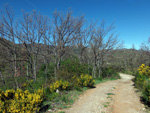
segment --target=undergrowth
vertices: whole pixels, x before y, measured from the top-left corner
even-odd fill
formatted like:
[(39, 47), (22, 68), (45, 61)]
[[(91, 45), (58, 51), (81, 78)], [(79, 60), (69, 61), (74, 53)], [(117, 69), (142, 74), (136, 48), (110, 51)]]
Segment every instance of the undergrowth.
[(146, 64), (142, 64), (134, 75), (135, 75), (135, 79), (133, 80), (135, 84), (136, 88), (138, 88), (138, 90), (142, 93), (141, 98), (142, 102), (149, 107), (150, 107), (150, 67), (145, 65)]

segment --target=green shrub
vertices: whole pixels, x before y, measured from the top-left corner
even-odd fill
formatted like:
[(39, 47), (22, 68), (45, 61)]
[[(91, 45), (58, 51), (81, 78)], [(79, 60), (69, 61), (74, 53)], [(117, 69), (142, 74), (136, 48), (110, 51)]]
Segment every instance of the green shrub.
[(140, 75), (137, 71), (137, 73), (135, 73), (135, 78), (134, 79), (135, 85), (138, 89), (142, 91), (144, 83), (145, 78), (146, 79), (144, 75)]
[(150, 103), (150, 67), (149, 66), (145, 66), (143, 63), (139, 68), (135, 76), (134, 83), (135, 81), (135, 85), (142, 93), (142, 95), (146, 104)]
[[(37, 76), (38, 77), (42, 78), (40, 77), (45, 78), (49, 78), (54, 77), (54, 72), (55, 64), (53, 63), (48, 64), (46, 65), (47, 64), (42, 64), (42, 65), (39, 70)], [(46, 68), (47, 65), (47, 70)], [(46, 74), (46, 72), (47, 72), (47, 73)]]
[[(61, 64), (59, 69), (57, 69), (57, 79), (60, 80), (67, 80), (69, 81), (72, 77), (73, 75), (80, 76), (81, 73), (86, 74), (90, 74), (91, 76), (92, 72), (92, 66), (87, 64), (84, 64), (80, 63), (79, 59), (78, 58), (74, 58), (72, 59), (67, 59), (63, 61), (61, 61)], [(46, 66), (44, 63), (41, 67), (38, 72), (38, 77), (43, 78), (47, 78), (45, 77), (52, 79), (50, 78), (54, 77), (55, 73), (54, 75), (54, 69), (56, 65), (54, 63), (50, 63), (47, 67), (47, 72), (46, 70)]]
[(51, 93), (50, 94), (46, 96), (46, 99), (51, 101), (57, 97), (59, 96), (59, 94), (55, 92)]
[(42, 87), (45, 82), (45, 79), (43, 78), (37, 78), (37, 80), (36, 81), (32, 80), (29, 80), (23, 83), (22, 82), (21, 88), (24, 90), (28, 90), (28, 91), (33, 93), (35, 89), (36, 90), (37, 90)]
[(57, 79), (60, 80), (67, 80), (68, 81), (72, 78), (73, 74), (73, 73), (68, 72), (68, 70), (64, 69), (61, 69), (57, 70)]
[(144, 81), (143, 89), (142, 94), (144, 99), (146, 103), (150, 103), (150, 80), (148, 79)]
[(112, 67), (106, 67), (108, 68), (103, 68), (102, 71), (102, 78), (117, 78), (115, 79), (119, 78), (120, 78), (120, 77), (116, 70)]
[(68, 59), (61, 62), (60, 71), (61, 69), (60, 73), (58, 70), (59, 75), (58, 73), (58, 77), (59, 76), (62, 78), (67, 78), (67, 77), (64, 76), (68, 76), (68, 78), (69, 79), (71, 79), (72, 75), (80, 76), (82, 74), (80, 73), (87, 74), (92, 74), (92, 66), (91, 66), (87, 64), (81, 64), (79, 60), (80, 59), (74, 58), (76, 59)]

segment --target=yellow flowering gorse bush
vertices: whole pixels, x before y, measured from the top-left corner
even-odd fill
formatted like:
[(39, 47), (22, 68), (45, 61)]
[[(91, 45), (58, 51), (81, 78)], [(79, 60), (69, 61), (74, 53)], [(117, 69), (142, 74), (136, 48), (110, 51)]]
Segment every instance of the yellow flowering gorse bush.
[(67, 90), (68, 89), (70, 85), (68, 81), (64, 81), (58, 80), (60, 81), (57, 81), (54, 83), (50, 85), (50, 90), (52, 94), (55, 90), (56, 92), (56, 89), (65, 90)]
[(138, 70), (140, 75), (147, 75), (145, 76), (150, 77), (150, 67), (149, 66), (145, 66), (145, 64), (142, 64), (139, 68)]
[(7, 113), (5, 112), (10, 113), (32, 113), (36, 111), (39, 111), (40, 107), (38, 106), (42, 103), (43, 99), (43, 89), (39, 89), (34, 93), (30, 93), (28, 90), (24, 91), (20, 90), (22, 89), (17, 89), (16, 91), (12, 89), (8, 90), (4, 91), (6, 92), (0, 90), (0, 113), (2, 112), (3, 113)]
[(80, 77), (76, 77), (75, 75), (71, 78), (75, 81), (74, 86), (90, 87), (94, 87), (93, 86), (95, 82), (96, 81), (92, 78), (93, 77), (87, 74), (83, 75), (85, 74), (81, 74), (81, 76)]
[(139, 67), (138, 72), (139, 73), (136, 77), (136, 81), (135, 82), (137, 85), (138, 83), (141, 88), (142, 86), (143, 92), (142, 90), (143, 94), (143, 95), (146, 100), (146, 101), (150, 102), (150, 67), (145, 65), (146, 64), (143, 64)]
[(51, 93), (55, 92), (57, 89), (62, 90), (67, 90), (71, 87), (76, 87), (74, 86), (81, 87), (93, 87), (95, 82), (96, 81), (92, 78), (93, 77), (87, 74), (83, 75), (85, 74), (81, 74), (80, 78), (79, 76), (78, 78), (75, 74), (72, 78), (72, 81), (70, 83), (67, 81), (63, 81), (61, 80), (57, 81), (50, 85), (50, 89)]
[(90, 87), (94, 85), (95, 81), (96, 80), (93, 80), (92, 76), (91, 76), (87, 74), (83, 75), (85, 74), (81, 74), (80, 79), (82, 83), (83, 86), (89, 86)]

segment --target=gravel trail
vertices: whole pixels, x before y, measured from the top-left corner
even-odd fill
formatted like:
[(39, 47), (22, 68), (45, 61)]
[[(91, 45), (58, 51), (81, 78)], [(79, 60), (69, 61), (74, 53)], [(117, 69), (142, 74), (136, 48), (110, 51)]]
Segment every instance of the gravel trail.
[(96, 85), (96, 88), (91, 89), (87, 90), (84, 94), (80, 96), (78, 100), (73, 104), (72, 108), (69, 108), (65, 110), (64, 109), (65, 113), (145, 113), (144, 108), (145, 107), (141, 104), (139, 96), (136, 93), (133, 84), (132, 80), (133, 76), (125, 74), (120, 74), (121, 78), (122, 79), (110, 81)]

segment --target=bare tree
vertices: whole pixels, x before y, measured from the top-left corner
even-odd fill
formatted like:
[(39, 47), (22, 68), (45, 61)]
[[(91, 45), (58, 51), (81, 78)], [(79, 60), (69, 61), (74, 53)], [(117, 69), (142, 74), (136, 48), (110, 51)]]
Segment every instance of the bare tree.
[[(57, 69), (59, 69), (62, 58), (64, 55), (66, 51), (66, 48), (70, 46), (71, 46), (72, 42), (73, 44), (74, 38), (75, 40), (74, 33), (78, 31), (79, 26), (81, 26), (83, 17), (73, 17), (72, 15), (72, 11), (70, 10), (69, 9), (66, 15), (61, 13), (57, 11), (56, 10), (53, 14), (54, 24), (55, 28), (53, 36), (53, 43), (55, 48), (54, 50), (55, 58), (55, 62), (57, 65)], [(56, 72), (56, 68), (55, 67), (55, 73)], [(55, 74), (55, 76), (57, 79), (56, 74), (56, 73)]]
[[(50, 63), (55, 63), (54, 73), (56, 80), (59, 73), (57, 73), (61, 66), (61, 61), (68, 58), (75, 56), (79, 58), (81, 64), (86, 63), (93, 65), (93, 72), (92, 70), (93, 77), (101, 77), (104, 65), (107, 65), (107, 59), (112, 50), (116, 48), (119, 42), (116, 35), (113, 31), (114, 27), (113, 24), (105, 28), (104, 20), (99, 26), (95, 26), (98, 24), (91, 24), (88, 26), (83, 16), (76, 16), (78, 17), (73, 16), (72, 11), (68, 10), (65, 14), (61, 12), (56, 11), (53, 13), (52, 22), (48, 17), (44, 16), (39, 13), (35, 11), (28, 13), (24, 13), (20, 21), (16, 22), (13, 11), (6, 7), (6, 15), (3, 15), (0, 21), (0, 37), (1, 35), (0, 43), (4, 46), (6, 46), (7, 56), (5, 53), (3, 56), (8, 62), (10, 69), (15, 81), (16, 87), (18, 87), (18, 83), (16, 77), (19, 69), (23, 68), (26, 74), (27, 80), (30, 77), (36, 80), (37, 76), (38, 69), (43, 63), (45, 67), (45, 77), (47, 81), (48, 69)], [(1, 78), (4, 80), (3, 74), (1, 74)], [(78, 50), (75, 54), (74, 49)], [(2, 38), (7, 40), (1, 40)]]
[(40, 47), (40, 43), (42, 43), (42, 38), (44, 37), (45, 29), (46, 29), (45, 18), (41, 15), (35, 11), (34, 10), (31, 14), (27, 13), (23, 13), (23, 19), (21, 23), (22, 28), (21, 28), (23, 33), (22, 34), (22, 39), (24, 46), (26, 49), (26, 54), (28, 55), (27, 62), (27, 76), (30, 76), (28, 75), (29, 73), (29, 65), (30, 63), (31, 73), (36, 81), (37, 67), (37, 63), (38, 65), (37, 61), (39, 54)]
[(150, 39), (149, 37), (147, 43), (143, 43), (141, 44), (141, 48), (142, 56), (141, 54), (142, 60), (141, 58), (142, 62), (143, 63), (144, 63), (148, 65), (150, 65), (150, 59), (149, 61), (150, 57)]
[(78, 30), (75, 34), (76, 38), (75, 42), (76, 41), (75, 45), (77, 45), (78, 54), (79, 60), (80, 58), (80, 63), (85, 63), (86, 57), (88, 57), (88, 50), (90, 46), (90, 43), (91, 39), (90, 38), (92, 37), (90, 37), (93, 25), (92, 24), (87, 27), (83, 24), (85, 24), (84, 21), (83, 21), (81, 25), (82, 26), (79, 26)]
[(15, 81), (16, 86), (18, 89), (18, 83), (16, 78), (15, 77), (17, 73), (17, 50), (16, 43), (18, 39), (15, 33), (16, 25), (16, 23), (14, 17), (14, 13), (12, 9), (7, 5), (5, 7), (4, 14), (2, 16), (0, 31), (2, 38), (4, 38), (10, 41), (11, 43), (10, 45), (10, 43), (6, 46), (9, 48), (11, 60), (10, 64), (12, 69), (12, 75)]
[(117, 37), (112, 30), (114, 29), (113, 24), (106, 28), (105, 29), (105, 24), (103, 20), (101, 24), (98, 28), (96, 28), (94, 29), (92, 34), (91, 37), (91, 48), (93, 52), (93, 77), (96, 77), (96, 71), (98, 68), (98, 77), (101, 77), (103, 65), (104, 65), (104, 59), (107, 55), (108, 52), (116, 48), (118, 43), (118, 41)]

